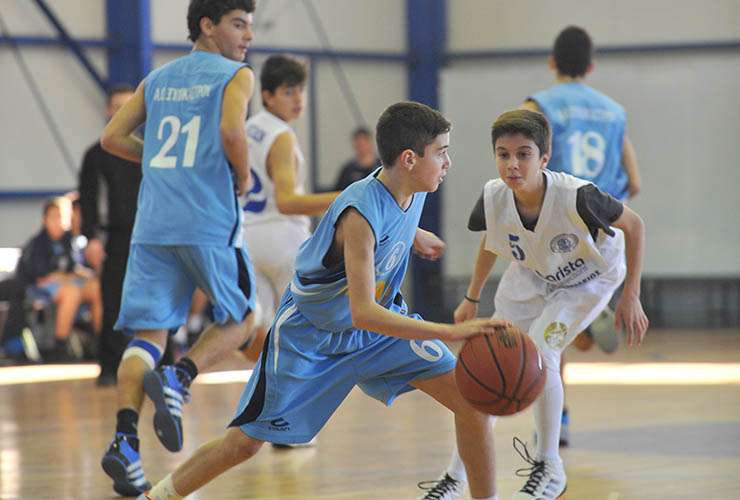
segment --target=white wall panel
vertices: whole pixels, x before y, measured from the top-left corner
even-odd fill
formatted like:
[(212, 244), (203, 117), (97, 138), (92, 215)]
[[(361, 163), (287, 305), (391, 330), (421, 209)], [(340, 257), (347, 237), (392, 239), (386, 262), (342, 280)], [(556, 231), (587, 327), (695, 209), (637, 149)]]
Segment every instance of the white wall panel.
[[(47, 5), (63, 25), (70, 35), (76, 38), (102, 38), (106, 35), (105, 12), (105, 0), (46, 0)], [(30, 0), (0, 0), (0, 13), (5, 21), (11, 34), (17, 36), (57, 36), (54, 28), (34, 2)]]
[[(39, 103), (34, 97), (9, 49), (0, 48), (0, 65), (3, 69), (3, 76), (0, 80), (0, 102), (3, 118), (0, 122), (0, 141), (2, 152), (0, 159), (0, 185), (2, 190), (31, 190), (64, 189), (76, 185), (76, 178), (69, 170), (44, 118)], [(104, 125), (104, 95), (73, 56), (63, 49), (51, 48), (28, 48), (23, 50), (23, 55), (57, 126), (77, 165), (86, 149), (99, 135)], [(89, 56), (99, 68), (103, 66), (103, 54), (90, 51)]]
[(560, 30), (567, 25), (581, 25), (590, 31), (597, 45), (625, 45), (730, 40), (740, 40), (740, 2), (733, 0), (708, 0), (700, 2), (693, 0), (523, 0), (513, 2), (506, 0), (456, 0), (448, 2), (449, 28), (449, 47), (452, 51), (518, 48), (549, 48)]
[(359, 105), (360, 111), (365, 123), (357, 123), (351, 109), (340, 90), (337, 78), (328, 62), (321, 62), (318, 66), (317, 82), (318, 86), (319, 124), (319, 162), (317, 166), (320, 184), (324, 186), (332, 186), (338, 175), (341, 165), (352, 156), (350, 137), (352, 130), (359, 125), (366, 125), (373, 131), (380, 115), (389, 105), (407, 98), (405, 66), (394, 63), (343, 62), (341, 65), (345, 73), (352, 92)]
[[(319, 33), (310, 18), (305, 4), (309, 1), (313, 3), (329, 38), (329, 42), (335, 50), (385, 51), (401, 53), (405, 51), (406, 41), (405, 2), (397, 0), (354, 1), (342, 0), (263, 0), (257, 2), (256, 18), (255, 46), (286, 47), (300, 47), (308, 49), (324, 49)], [(184, 43), (187, 37), (186, 18), (188, 1), (184, 0), (152, 0), (153, 39), (160, 43)]]

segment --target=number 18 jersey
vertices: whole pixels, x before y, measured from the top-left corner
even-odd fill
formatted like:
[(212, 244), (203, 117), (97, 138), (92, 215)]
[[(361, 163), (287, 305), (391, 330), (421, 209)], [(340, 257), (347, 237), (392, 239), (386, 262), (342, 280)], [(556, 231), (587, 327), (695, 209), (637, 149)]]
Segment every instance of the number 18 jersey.
[(535, 94), (529, 98), (535, 102), (552, 125), (552, 154), (548, 166), (549, 170), (567, 173), (591, 182), (618, 200), (624, 200), (627, 196), (627, 188), (628, 178), (622, 164), (622, 149), (624, 138), (626, 118), (624, 109), (613, 99), (580, 82), (558, 84)]
[(241, 212), (235, 192), (233, 172), (225, 154), (220, 135), (220, 126), (223, 96), (227, 85), (244, 65), (217, 54), (201, 51), (193, 51), (188, 55), (177, 59), (150, 73), (144, 82), (146, 114), (142, 168), (143, 177), (138, 200), (138, 206), (132, 243), (161, 245), (206, 245), (241, 246)]

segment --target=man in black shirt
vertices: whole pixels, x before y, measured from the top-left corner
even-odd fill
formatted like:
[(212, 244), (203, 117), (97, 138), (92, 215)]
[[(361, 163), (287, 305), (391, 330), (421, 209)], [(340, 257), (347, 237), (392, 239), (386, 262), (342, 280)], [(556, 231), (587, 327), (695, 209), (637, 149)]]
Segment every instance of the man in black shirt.
[(335, 185), (334, 190), (341, 191), (353, 183), (364, 178), (380, 165), (379, 159), (376, 154), (370, 130), (365, 127), (357, 127), (352, 134), (352, 144), (354, 152), (354, 157), (343, 165)]
[[(84, 258), (96, 269), (101, 272), (101, 280), (103, 300), (103, 323), (98, 350), (98, 360), (101, 370), (96, 384), (103, 386), (115, 384), (117, 371), (121, 356), (127, 344), (127, 338), (112, 331), (119, 312), (123, 282), (136, 210), (138, 193), (141, 180), (141, 165), (121, 159), (104, 151), (98, 141), (86, 151), (80, 172), (78, 189), (82, 216), (82, 234), (89, 239)], [(114, 86), (109, 92), (106, 113), (108, 119), (133, 96), (134, 88), (126, 85)]]

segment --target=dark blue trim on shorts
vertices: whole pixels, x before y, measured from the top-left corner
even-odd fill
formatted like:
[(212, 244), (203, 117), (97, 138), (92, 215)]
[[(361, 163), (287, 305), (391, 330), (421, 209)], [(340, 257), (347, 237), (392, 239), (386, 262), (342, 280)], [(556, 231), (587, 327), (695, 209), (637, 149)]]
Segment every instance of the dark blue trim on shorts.
[[(245, 262), (240, 248), (235, 248), (238, 272), (238, 286), (248, 301), (250, 300), (252, 292), (251, 289), (251, 282), (248, 269)], [(244, 321), (248, 315), (252, 312), (252, 308), (248, 307), (240, 321)]]
[[(236, 192), (234, 192), (235, 214), (236, 219), (233, 227), (229, 237), (229, 246), (234, 245), (235, 241), (235, 236), (241, 224), (240, 216), (239, 216), (241, 209), (238, 198)], [(230, 162), (229, 165), (231, 167)]]
[(256, 420), (264, 409), (266, 390), (266, 368), (268, 360), (268, 354), (272, 329), (270, 329), (267, 334), (264, 341), (264, 346), (261, 355), (261, 365), (256, 386), (249, 402), (241, 413), (235, 418), (231, 422), (227, 427), (238, 427)]

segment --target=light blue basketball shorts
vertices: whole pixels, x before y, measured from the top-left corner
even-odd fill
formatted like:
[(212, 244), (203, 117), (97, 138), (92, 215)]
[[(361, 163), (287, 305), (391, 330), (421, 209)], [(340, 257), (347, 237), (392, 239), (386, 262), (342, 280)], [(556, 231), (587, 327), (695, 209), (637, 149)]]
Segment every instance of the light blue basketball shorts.
[[(229, 426), (238, 427), (247, 435), (256, 439), (281, 444), (302, 443), (310, 441), (320, 430), (356, 384), (368, 395), (387, 405), (391, 404), (398, 395), (415, 389), (409, 382), (437, 377), (454, 369), (455, 358), (444, 343), (438, 340), (412, 341), (361, 330), (353, 330), (337, 333), (317, 329), (297, 310), (290, 293), (286, 292), (268, 334), (262, 354), (241, 396), (234, 419)], [(418, 314), (412, 314), (411, 318), (422, 319)]]
[(185, 324), (195, 287), (200, 288), (207, 296), (213, 306), (215, 321), (222, 324), (230, 320), (242, 322), (255, 306), (254, 272), (249, 258), (244, 249), (224, 246), (177, 245), (173, 246), (138, 244), (132, 244), (127, 264), (120, 312), (114, 330), (135, 331), (147, 329), (173, 329)]

